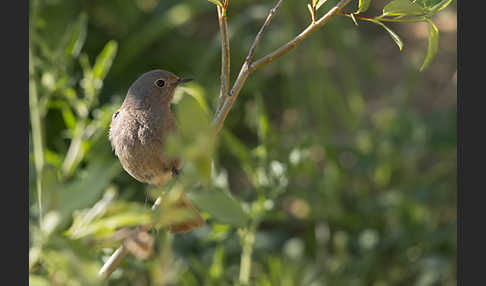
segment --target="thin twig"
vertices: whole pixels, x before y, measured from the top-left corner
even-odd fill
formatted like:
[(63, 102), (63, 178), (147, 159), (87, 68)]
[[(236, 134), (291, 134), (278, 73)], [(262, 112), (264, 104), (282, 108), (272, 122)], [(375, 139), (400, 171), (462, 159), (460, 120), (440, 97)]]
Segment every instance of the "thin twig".
[(117, 268), (121, 261), (128, 253), (128, 249), (122, 244), (110, 257), (105, 263), (98, 273), (99, 277), (102, 277), (103, 279), (107, 279), (113, 272)]
[(246, 59), (247, 62), (252, 62), (253, 58), (256, 48), (258, 45), (264, 33), (268, 27), (272, 19), (277, 12), (281, 5), (283, 1), (284, 0), (279, 0), (275, 7), (272, 8), (264, 23), (261, 28), (256, 37), (249, 51), (248, 55)]
[(230, 86), (230, 53), (229, 34), (228, 29), (227, 18), (226, 14), (223, 9), (226, 9), (218, 5), (217, 7), (219, 27), (220, 31), (221, 41), (221, 72), (220, 79), (221, 83), (220, 90), (220, 97), (218, 109), (222, 106), (228, 93)]
[(250, 69), (249, 69), (255, 50), (261, 39), (265, 30), (266, 30), (281, 4), (283, 0), (279, 0), (279, 1), (270, 12), (255, 39), (251, 47), (243, 65), (240, 70), (239, 74), (231, 90), (224, 99), (220, 106), (217, 110), (213, 122), (216, 132), (220, 131), (223, 125), (227, 115), (237, 97), (247, 78), (250, 73)]
[(250, 73), (257, 69), (269, 63), (285, 54), (291, 50), (295, 48), (305, 39), (311, 34), (318, 29), (324, 25), (333, 17), (339, 14), (340, 10), (345, 6), (352, 0), (342, 0), (337, 4), (318, 20), (316, 22), (312, 23), (303, 31), (300, 34), (290, 41), (273, 52), (262, 58), (254, 62), (250, 67)]

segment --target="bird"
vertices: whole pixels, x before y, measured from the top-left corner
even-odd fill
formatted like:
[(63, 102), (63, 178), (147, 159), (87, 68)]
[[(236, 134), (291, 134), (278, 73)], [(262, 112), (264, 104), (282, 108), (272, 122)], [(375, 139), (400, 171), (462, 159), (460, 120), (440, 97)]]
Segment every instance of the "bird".
[[(179, 85), (194, 79), (190, 78), (180, 78), (171, 72), (161, 69), (156, 69), (147, 72), (138, 77), (129, 88), (121, 106), (112, 116), (109, 132), (109, 138), (111, 145), (123, 168), (127, 173), (137, 180), (161, 188), (180, 173), (182, 163), (181, 158), (174, 158), (164, 153), (164, 147), (168, 135), (177, 133), (177, 124), (170, 106), (176, 89)], [(169, 230), (172, 234), (184, 233), (204, 225), (206, 221), (184, 193), (176, 206), (186, 209), (191, 215), (191, 219), (170, 225)]]

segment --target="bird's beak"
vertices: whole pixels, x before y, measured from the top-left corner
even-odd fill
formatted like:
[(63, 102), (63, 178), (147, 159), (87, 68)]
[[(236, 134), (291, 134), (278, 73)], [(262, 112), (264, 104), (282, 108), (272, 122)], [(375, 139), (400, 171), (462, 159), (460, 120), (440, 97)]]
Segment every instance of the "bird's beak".
[(179, 84), (191, 81), (194, 79), (192, 78), (180, 78), (177, 80), (177, 84)]

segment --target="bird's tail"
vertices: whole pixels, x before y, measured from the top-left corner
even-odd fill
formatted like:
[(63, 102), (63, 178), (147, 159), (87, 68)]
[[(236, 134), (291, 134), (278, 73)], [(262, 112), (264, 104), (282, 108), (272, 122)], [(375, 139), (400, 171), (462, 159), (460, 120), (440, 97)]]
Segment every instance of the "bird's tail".
[(179, 203), (179, 207), (187, 209), (191, 213), (192, 217), (190, 220), (174, 224), (169, 227), (169, 231), (173, 234), (183, 233), (205, 225), (205, 221), (193, 204), (192, 204), (184, 193), (182, 193)]

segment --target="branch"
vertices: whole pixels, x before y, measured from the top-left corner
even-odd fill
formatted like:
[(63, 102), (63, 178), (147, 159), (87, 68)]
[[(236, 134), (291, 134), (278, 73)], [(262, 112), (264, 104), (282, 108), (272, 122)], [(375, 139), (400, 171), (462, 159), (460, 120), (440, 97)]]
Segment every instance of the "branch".
[(257, 47), (263, 35), (263, 34), (268, 27), (272, 19), (277, 12), (281, 5), (283, 1), (284, 0), (279, 0), (275, 7), (272, 8), (264, 23), (261, 28), (256, 37), (249, 51), (246, 61), (250, 63), (253, 59), (254, 54)]
[(260, 59), (252, 63), (252, 58), (256, 48), (265, 30), (268, 26), (273, 17), (277, 11), (282, 1), (280, 0), (270, 12), (265, 22), (257, 35), (246, 59), (232, 88), (221, 106), (217, 109), (213, 123), (217, 133), (220, 131), (229, 112), (246, 80), (250, 73), (280, 57), (296, 47), (312, 33), (324, 25), (333, 17), (340, 14), (338, 13), (352, 0), (342, 0), (338, 3), (316, 22), (312, 22), (306, 29), (293, 39), (275, 51)]
[(227, 19), (226, 12), (223, 10), (227, 8), (217, 6), (219, 27), (221, 36), (221, 74), (220, 79), (221, 83), (220, 90), (220, 95), (219, 108), (221, 107), (228, 93), (230, 86), (230, 81), (229, 77), (230, 71), (230, 50), (229, 37)]
[(254, 62), (250, 67), (250, 73), (257, 69), (269, 63), (285, 54), (291, 50), (295, 48), (305, 39), (316, 30), (325, 25), (333, 17), (339, 14), (340, 10), (346, 6), (351, 0), (342, 0), (331, 9), (317, 21), (312, 23), (303, 31), (297, 36), (293, 39), (278, 49), (264, 57)]
[(128, 249), (122, 244), (110, 257), (105, 263), (98, 273), (98, 276), (104, 278), (102, 279), (107, 279), (118, 266), (123, 258), (128, 254)]

